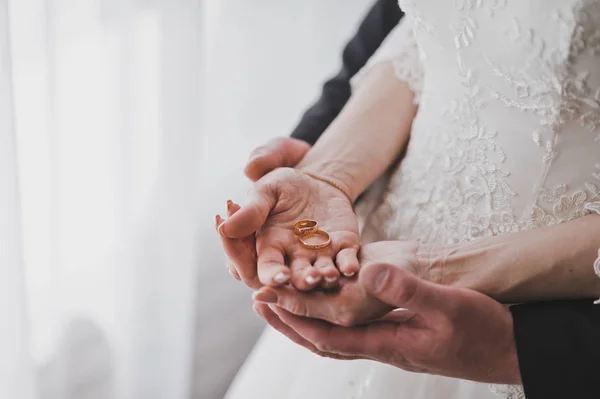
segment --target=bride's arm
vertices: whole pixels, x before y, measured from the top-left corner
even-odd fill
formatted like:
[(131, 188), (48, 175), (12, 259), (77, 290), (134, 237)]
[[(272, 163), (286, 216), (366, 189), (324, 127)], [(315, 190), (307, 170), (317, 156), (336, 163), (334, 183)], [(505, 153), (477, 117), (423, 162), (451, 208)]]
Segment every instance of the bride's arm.
[(423, 78), (423, 72), (410, 18), (404, 18), (391, 32), (365, 67), (353, 78), (353, 90), (351, 98), (339, 115), (323, 134), (297, 167), (303, 170), (314, 173), (338, 182), (355, 199), (393, 163), (405, 148), (409, 140), (410, 130), (417, 109), (415, 98), (419, 96)]
[(396, 78), (392, 62), (385, 62), (375, 66), (367, 73), (358, 89), (340, 114), (301, 161), (297, 168), (329, 178), (341, 184), (354, 200), (359, 195), (387, 169), (404, 149), (409, 139), (410, 129), (417, 108), (413, 101), (413, 93), (406, 83)]
[(592, 214), (570, 222), (538, 229), (482, 239), (467, 245), (433, 249), (422, 248), (421, 255), (433, 280), (446, 285), (470, 288), (486, 294), (504, 303), (513, 303), (546, 300), (600, 297), (600, 279), (595, 272), (594, 263), (598, 261), (600, 242), (600, 215)]

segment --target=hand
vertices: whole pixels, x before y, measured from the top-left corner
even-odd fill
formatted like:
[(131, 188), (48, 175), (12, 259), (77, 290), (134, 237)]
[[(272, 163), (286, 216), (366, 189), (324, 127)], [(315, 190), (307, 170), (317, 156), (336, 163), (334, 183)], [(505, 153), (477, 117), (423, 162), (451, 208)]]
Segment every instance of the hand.
[[(265, 146), (258, 147), (253, 151), (245, 168), (245, 174), (252, 181), (258, 180), (270, 171), (282, 167), (294, 167), (310, 149), (310, 145), (303, 141), (288, 137), (281, 137), (270, 140)], [(238, 239), (233, 239), (221, 236), (222, 243), (227, 257), (227, 266), (231, 275), (238, 280), (242, 280), (250, 288), (257, 289), (262, 286), (257, 275), (255, 234)], [(231, 217), (241, 207), (231, 201), (227, 201), (227, 217)], [(215, 221), (217, 230), (225, 220), (218, 214)]]
[[(255, 301), (275, 305), (296, 315), (316, 319), (324, 320), (337, 325), (346, 326), (351, 326), (367, 322), (382, 317), (395, 308), (368, 294), (355, 277), (354, 279), (341, 279), (339, 291), (331, 292), (319, 292), (303, 293), (286, 286), (276, 288), (272, 287), (264, 287), (254, 293), (253, 297)], [(361, 247), (359, 253), (359, 261), (362, 269), (373, 264), (392, 264), (410, 273), (423, 277), (427, 272), (418, 260), (419, 247), (417, 243), (405, 241), (388, 241), (368, 244)]]
[[(358, 224), (351, 203), (342, 191), (326, 183), (308, 176), (298, 170), (289, 168), (279, 168), (269, 173), (256, 183), (249, 194), (246, 205), (221, 224), (219, 229), (222, 235), (231, 238), (244, 238), (256, 232), (256, 241), (258, 272), (258, 278), (262, 284), (274, 286), (284, 284), (289, 280), (300, 290), (314, 289), (322, 280), (324, 289), (337, 286), (339, 275), (338, 269), (346, 276), (353, 276), (359, 269), (357, 254), (359, 243)], [(330, 235), (332, 243), (327, 249), (316, 251), (303, 247), (298, 238), (293, 232), (293, 224), (302, 219), (313, 219), (319, 221), (319, 227), (327, 231)]]
[(508, 309), (485, 295), (465, 289), (447, 287), (427, 282), (397, 267), (384, 264), (373, 264), (362, 269), (359, 278), (359, 284), (366, 292), (391, 307), (408, 309), (402, 322), (376, 321), (363, 326), (341, 327), (323, 321), (299, 317), (273, 305), (255, 304), (255, 310), (269, 321), (271, 325), (297, 343), (324, 356), (344, 359), (363, 358), (393, 365), (408, 371), (433, 374), (481, 382), (504, 384), (520, 384), (520, 375), (514, 338), (512, 317)]

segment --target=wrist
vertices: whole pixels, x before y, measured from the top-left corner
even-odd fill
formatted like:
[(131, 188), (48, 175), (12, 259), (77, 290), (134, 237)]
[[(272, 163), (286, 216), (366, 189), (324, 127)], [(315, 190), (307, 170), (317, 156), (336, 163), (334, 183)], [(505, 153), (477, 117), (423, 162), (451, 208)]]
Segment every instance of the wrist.
[(515, 339), (514, 330), (514, 321), (510, 310), (506, 307), (506, 333), (504, 339), (505, 345), (500, 350), (501, 357), (499, 360), (497, 369), (495, 371), (495, 379), (499, 384), (521, 385), (522, 381), (519, 364)]
[[(504, 301), (514, 285), (518, 285), (523, 277), (514, 273), (506, 273), (504, 250), (507, 244), (506, 240), (481, 239), (471, 243), (460, 245), (452, 245), (435, 247), (431, 246), (425, 246), (420, 257), (423, 267), (436, 283), (457, 288), (467, 288), (487, 295), (497, 300)], [(510, 261), (515, 262), (514, 257), (510, 257)]]
[(351, 203), (354, 203), (360, 192), (352, 172), (353, 168), (352, 162), (340, 161), (332, 161), (307, 163), (303, 161), (295, 168), (308, 175), (322, 181), (338, 189), (349, 199)]
[(416, 259), (417, 267), (419, 271), (419, 277), (436, 284), (452, 286), (456, 286), (460, 285), (463, 278), (463, 269), (458, 261), (461, 256), (457, 256), (458, 248), (454, 246), (436, 246), (429, 244), (419, 244), (415, 255)]

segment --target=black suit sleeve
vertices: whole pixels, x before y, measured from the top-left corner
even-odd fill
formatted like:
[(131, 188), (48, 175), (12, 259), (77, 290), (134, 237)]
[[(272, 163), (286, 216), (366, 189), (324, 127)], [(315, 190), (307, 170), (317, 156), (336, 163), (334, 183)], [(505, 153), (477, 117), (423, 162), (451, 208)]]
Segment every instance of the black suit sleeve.
[(311, 145), (315, 143), (320, 136), (337, 116), (350, 97), (351, 93), (350, 79), (359, 71), (378, 48), (389, 33), (398, 23), (403, 14), (398, 5), (397, 0), (378, 0), (367, 14), (354, 37), (349, 41), (343, 51), (343, 65), (339, 73), (324, 84), (321, 96), (316, 103), (305, 112), (298, 125), (292, 133), (292, 137), (306, 141)]
[(600, 305), (594, 305), (590, 299), (583, 301), (562, 301), (526, 304), (510, 307), (514, 320), (514, 331), (521, 373), (526, 399), (600, 399)]

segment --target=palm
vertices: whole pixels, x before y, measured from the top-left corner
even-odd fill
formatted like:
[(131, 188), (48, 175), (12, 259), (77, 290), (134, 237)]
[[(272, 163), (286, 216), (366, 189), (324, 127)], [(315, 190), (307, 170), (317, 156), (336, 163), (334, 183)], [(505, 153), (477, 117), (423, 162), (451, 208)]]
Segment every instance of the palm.
[[(269, 284), (277, 274), (281, 272), (281, 266), (291, 269), (292, 282), (298, 289), (311, 289), (321, 280), (325, 287), (334, 286), (339, 276), (338, 269), (347, 275), (353, 275), (358, 269), (357, 253), (359, 242), (358, 223), (351, 204), (341, 191), (325, 183), (312, 178), (295, 169), (281, 168), (270, 173), (260, 180), (254, 194), (255, 202), (269, 202), (268, 215), (257, 232), (258, 274), (264, 284)], [(293, 225), (301, 219), (313, 219), (319, 223), (319, 228), (328, 232), (331, 238), (331, 245), (323, 250), (317, 251), (304, 247), (293, 231)], [(256, 209), (255, 213), (266, 212), (264, 207)], [(230, 222), (235, 222), (233, 217)]]
[[(334, 324), (345, 326), (359, 324), (379, 318), (385, 315), (393, 309), (376, 298), (368, 294), (356, 278), (342, 281), (339, 290), (332, 292), (302, 293), (288, 287), (273, 288), (269, 287), (262, 288), (256, 299), (260, 301), (264, 300), (269, 302), (268, 298), (277, 298), (269, 301), (296, 315), (324, 320)], [(383, 241), (365, 245), (361, 247), (359, 259), (361, 267), (368, 267), (375, 264), (388, 264), (412, 274), (419, 275), (423, 272), (419, 267), (416, 260), (417, 244), (413, 242), (395, 241)], [(406, 312), (400, 316), (405, 317)], [(395, 313), (394, 318), (399, 316)]]

